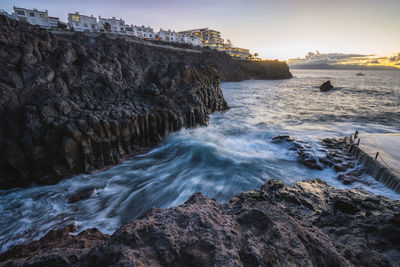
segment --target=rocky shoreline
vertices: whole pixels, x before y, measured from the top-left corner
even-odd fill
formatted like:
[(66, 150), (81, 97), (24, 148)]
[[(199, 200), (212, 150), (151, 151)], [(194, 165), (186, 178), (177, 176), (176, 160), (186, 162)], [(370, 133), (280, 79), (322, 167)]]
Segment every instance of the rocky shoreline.
[(312, 181), (301, 181), (290, 187), (277, 180), (268, 181), (260, 189), (241, 193), (225, 204), (221, 204), (198, 193), (194, 195), (183, 205), (165, 210), (159, 209), (151, 209), (138, 218), (123, 225), (111, 236), (106, 235), (95, 229), (88, 229), (76, 235), (69, 234), (77, 230), (73, 226), (63, 229), (50, 231), (45, 237), (29, 244), (16, 246), (0, 256), (0, 265), (11, 266), (169, 266), (338, 266), (397, 266), (400, 261), (400, 202), (372, 194), (362, 189), (342, 190), (336, 189), (317, 179)]
[(137, 153), (157, 144), (161, 138), (183, 127), (193, 127), (207, 125), (211, 112), (227, 109), (227, 105), (220, 90), (220, 81), (237, 81), (247, 79), (279, 79), (292, 77), (286, 63), (275, 61), (251, 62), (236, 61), (226, 54), (206, 49), (198, 53), (156, 47), (101, 35), (94, 38), (79, 33), (69, 36), (58, 36), (37, 27), (0, 17), (0, 189), (4, 189), (35, 184), (54, 184), (67, 177), (80, 173), (87, 173), (116, 164), (124, 157)]

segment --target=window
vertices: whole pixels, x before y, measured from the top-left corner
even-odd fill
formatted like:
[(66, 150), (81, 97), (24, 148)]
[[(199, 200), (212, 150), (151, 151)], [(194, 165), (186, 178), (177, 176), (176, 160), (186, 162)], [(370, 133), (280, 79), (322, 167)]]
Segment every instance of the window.
[(93, 24), (91, 25), (92, 29), (95, 29), (96, 26), (97, 25)]
[(80, 16), (76, 15), (71, 15), (71, 20), (77, 22), (81, 21), (80, 20)]
[(21, 10), (18, 10), (16, 11), (17, 15), (21, 15), (25, 16), (25, 12)]
[(40, 14), (40, 18), (45, 18), (45, 14)]
[(89, 26), (87, 25), (89, 24), (85, 23), (82, 25), (86, 28)]
[(124, 23), (120, 22), (120, 26), (123, 26), (123, 24)]
[(79, 27), (79, 23), (77, 22), (73, 23), (75, 24), (75, 26)]
[(33, 17), (36, 15), (32, 12), (29, 12), (29, 14), (32, 18)]

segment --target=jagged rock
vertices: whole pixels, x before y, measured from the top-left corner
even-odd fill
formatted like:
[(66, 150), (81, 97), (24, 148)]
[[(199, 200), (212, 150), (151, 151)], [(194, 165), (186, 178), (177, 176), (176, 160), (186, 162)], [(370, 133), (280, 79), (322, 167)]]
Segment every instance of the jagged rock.
[(16, 246), (0, 256), (0, 263), (9, 266), (29, 265), (44, 266), (180, 266), (396, 266), (400, 259), (400, 202), (371, 194), (361, 189), (345, 190), (336, 189), (318, 180), (299, 182), (290, 187), (277, 180), (268, 181), (258, 190), (253, 190), (239, 194), (225, 204), (221, 204), (198, 193), (194, 195), (184, 204), (178, 207), (166, 209), (151, 209), (138, 218), (123, 225), (111, 236), (104, 235), (95, 229), (86, 230), (75, 236), (69, 235), (70, 229), (53, 231), (40, 240), (24, 245)]
[(320, 162), (319, 157), (318, 158), (312, 150), (312, 149), (311, 145), (302, 140), (297, 140), (296, 138), (288, 136), (289, 135), (280, 135), (272, 138), (272, 143), (289, 143), (289, 149), (297, 152), (297, 153), (299, 157), (299, 161), (307, 167), (307, 168), (314, 169), (322, 170), (324, 168), (320, 165), (319, 160)]
[[(226, 109), (227, 105), (220, 89), (220, 80), (240, 80), (252, 78), (264, 79), (292, 77), (285, 63), (276, 61), (254, 62), (242, 62), (234, 60), (227, 54), (211, 50), (199, 49), (200, 53), (179, 51), (175, 49), (167, 49), (129, 41), (122, 38), (110, 38), (105, 34), (90, 38), (83, 34), (65, 35), (54, 35), (43, 29), (8, 19), (0, 14), (0, 160), (0, 177), (0, 189), (18, 186), (28, 186), (33, 182), (41, 183), (56, 182), (63, 178), (82, 172), (87, 172), (117, 163), (126, 155), (146, 151), (146, 147), (152, 147), (164, 136), (183, 127), (194, 127), (207, 124), (212, 112)], [(133, 124), (123, 126), (126, 120), (131, 120)], [(32, 152), (35, 147), (37, 153)]]
[(328, 91), (334, 88), (333, 87), (331, 84), (330, 80), (329, 80), (325, 82), (320, 86), (320, 91)]
[(326, 156), (317, 156), (312, 149), (311, 145), (302, 140), (286, 135), (280, 135), (272, 138), (271, 142), (276, 144), (285, 143), (289, 143), (289, 150), (296, 151), (299, 157), (299, 161), (307, 167), (311, 169), (316, 169), (321, 170), (325, 167), (332, 167), (338, 174), (338, 179), (344, 184), (348, 185), (355, 182), (359, 182), (369, 186), (370, 184), (359, 177), (364, 174), (364, 167), (358, 163), (354, 155), (349, 152), (350, 145), (349, 138), (326, 138), (322, 140), (321, 144), (324, 148), (319, 148), (319, 152), (324, 152)]

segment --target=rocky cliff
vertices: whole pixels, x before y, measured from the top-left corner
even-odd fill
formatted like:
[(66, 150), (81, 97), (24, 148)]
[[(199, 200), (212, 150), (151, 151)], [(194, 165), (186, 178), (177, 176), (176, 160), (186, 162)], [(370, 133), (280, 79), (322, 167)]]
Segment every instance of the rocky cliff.
[(79, 34), (68, 36), (55, 35), (45, 30), (11, 20), (0, 15), (0, 189), (22, 186), (28, 186), (32, 183), (45, 184), (57, 183), (60, 179), (79, 173), (88, 172), (118, 163), (124, 156), (139, 152), (155, 144), (164, 136), (183, 127), (191, 127), (208, 124), (210, 112), (227, 109), (220, 87), (220, 80), (239, 80), (253, 78), (287, 78), (291, 76), (286, 64), (279, 62), (240, 62), (232, 60), (228, 55), (210, 50), (189, 50), (168, 48), (102, 35), (95, 37)]
[(286, 186), (280, 181), (273, 180), (264, 184), (260, 189), (239, 194), (226, 204), (221, 204), (197, 193), (181, 206), (164, 210), (158, 209), (149, 210), (139, 218), (125, 224), (111, 236), (104, 235), (96, 229), (89, 229), (75, 236), (70, 234), (74, 227), (51, 231), (43, 238), (30, 244), (17, 246), (0, 256), (0, 265), (13, 266), (202, 266), (397, 266), (400, 261), (400, 202), (371, 194), (361, 189), (345, 190), (336, 189), (319, 180), (299, 182), (292, 187)]

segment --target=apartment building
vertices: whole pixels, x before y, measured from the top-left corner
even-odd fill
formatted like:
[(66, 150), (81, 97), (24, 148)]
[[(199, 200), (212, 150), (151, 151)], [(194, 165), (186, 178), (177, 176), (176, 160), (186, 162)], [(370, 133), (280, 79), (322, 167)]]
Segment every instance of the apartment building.
[(33, 25), (38, 25), (41, 27), (49, 29), (50, 27), (48, 16), (48, 12), (47, 10), (43, 11), (40, 11), (36, 9), (31, 9), (19, 8), (14, 6), (14, 12), (17, 20), (20, 21), (29, 23)]
[[(109, 18), (102, 18), (100, 15), (99, 17), (98, 26), (101, 31), (108, 31), (114, 33), (118, 33), (125, 34), (126, 32), (126, 25), (124, 20), (120, 19), (116, 19), (115, 17)], [(109, 24), (110, 25), (110, 29), (105, 28), (105, 24)]]
[(61, 20), (57, 17), (50, 17), (49, 15), (48, 19), (50, 28), (58, 28), (60, 21)]
[(155, 40), (156, 38), (156, 34), (154, 32), (153, 28), (148, 27), (150, 26), (145, 27), (144, 25), (140, 26), (134, 26), (136, 29), (137, 35), (135, 35), (139, 38), (145, 39), (148, 40)]
[(221, 48), (221, 50), (228, 54), (232, 57), (236, 59), (246, 60), (250, 60), (250, 54), (248, 49), (246, 49), (242, 48), (225, 46), (222, 50)]
[(99, 30), (96, 17), (95, 18), (92, 14), (91, 16), (83, 15), (79, 14), (79, 12), (74, 12), (76, 13), (68, 13), (68, 23), (69, 27), (75, 31), (84, 32), (98, 32)]
[(179, 43), (190, 44), (194, 46), (202, 46), (202, 44), (199, 37), (192, 36), (181, 34), (179, 34)]
[(160, 30), (157, 34), (158, 39), (167, 42), (179, 42), (179, 35), (175, 31), (167, 30), (160, 29)]
[(11, 19), (17, 20), (17, 18), (15, 14), (16, 13), (9, 14), (11, 13), (9, 13), (3, 9), (0, 9), (0, 15), (3, 15)]
[(223, 46), (224, 42), (224, 41), (221, 37), (221, 33), (218, 31), (207, 28), (198, 28), (200, 29), (195, 29), (186, 31), (182, 31), (178, 34), (194, 37), (198, 37), (202, 45), (215, 49), (219, 49)]

